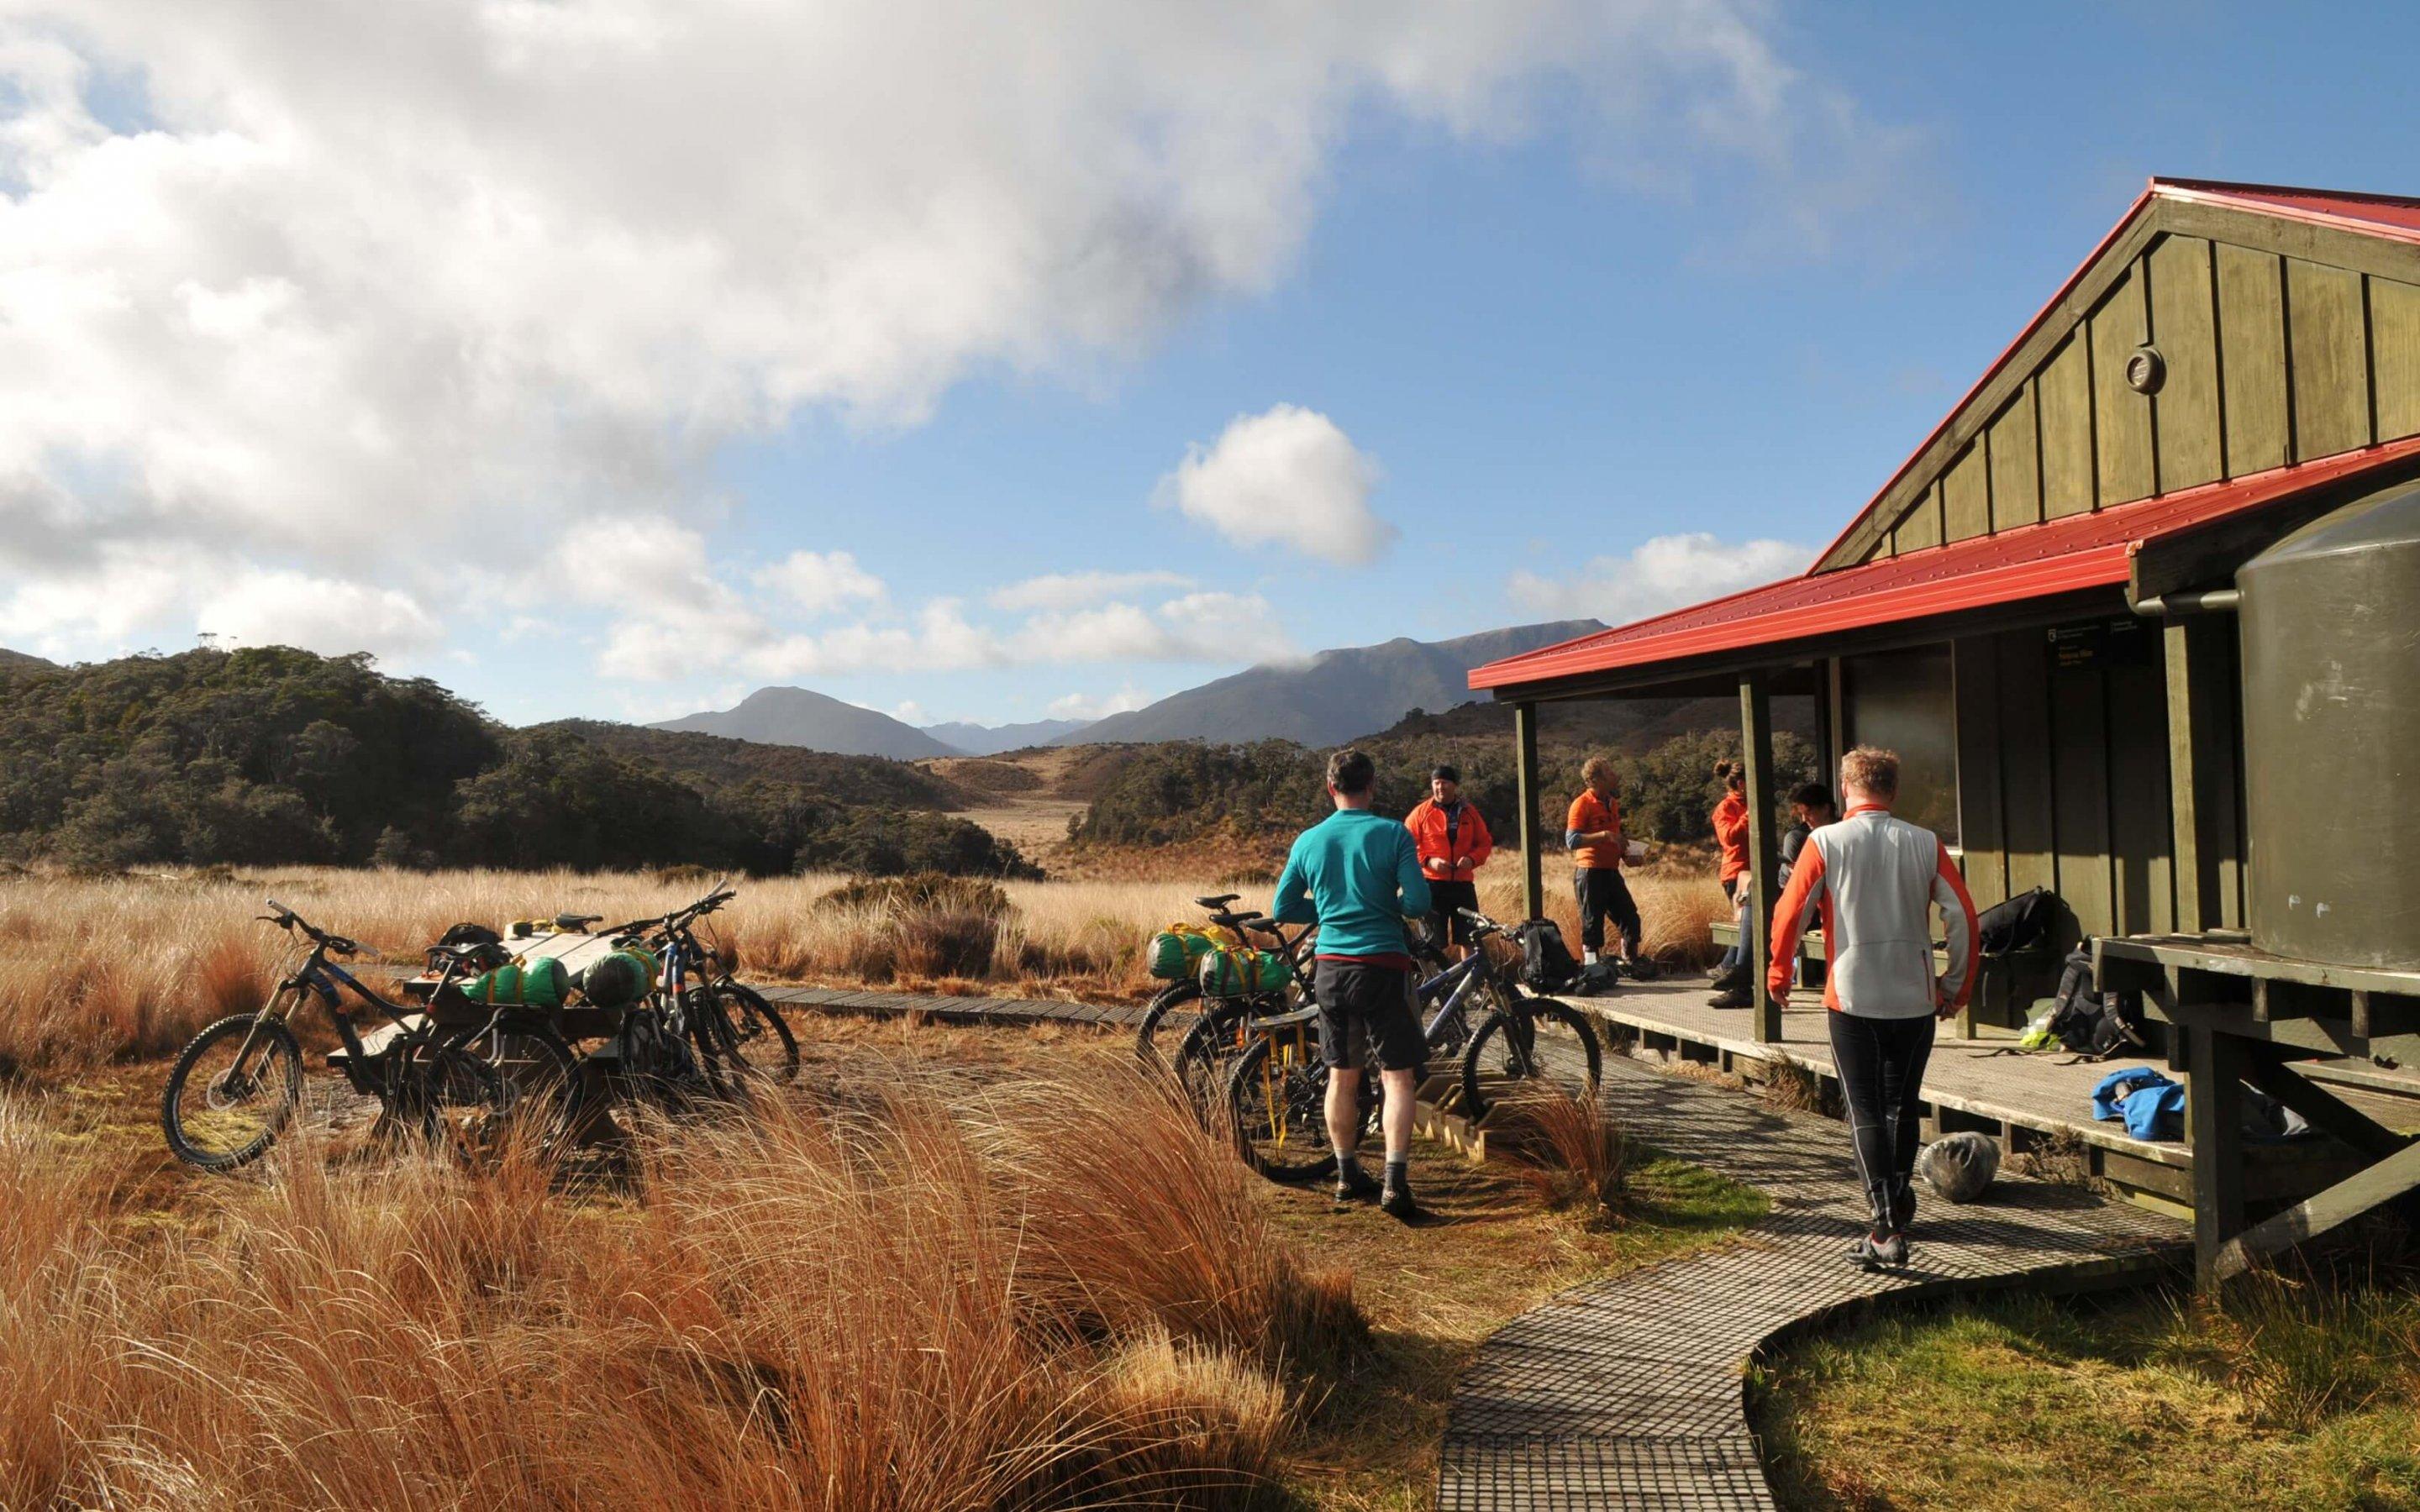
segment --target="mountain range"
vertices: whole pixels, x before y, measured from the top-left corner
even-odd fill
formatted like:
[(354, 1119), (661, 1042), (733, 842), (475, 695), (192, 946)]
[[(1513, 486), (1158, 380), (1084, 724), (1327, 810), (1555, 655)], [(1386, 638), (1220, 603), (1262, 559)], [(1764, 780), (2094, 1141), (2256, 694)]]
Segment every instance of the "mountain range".
[(957, 721), (923, 728), (808, 689), (787, 687), (760, 688), (731, 710), (705, 711), (651, 726), (841, 753), (907, 760), (966, 754), (985, 755), (1039, 745), (1071, 746), (1196, 739), (1226, 744), (1280, 737), (1315, 748), (1389, 728), (1414, 708), (1439, 711), (1472, 701), (1466, 678), (1470, 668), (1605, 628), (1597, 620), (1575, 620), (1514, 626), (1429, 643), (1402, 637), (1377, 645), (1326, 650), (1300, 662), (1262, 664), (1130, 711), (1094, 721), (1050, 720), (990, 727)]
[(1604, 629), (1595, 619), (1518, 625), (1430, 643), (1401, 637), (1379, 645), (1320, 651), (1304, 663), (1266, 663), (1171, 696), (1141, 709), (1105, 717), (1056, 741), (1060, 745), (1155, 742), (1189, 738), (1226, 743), (1281, 737), (1311, 748), (1328, 747), (1390, 727), (1412, 709), (1443, 710), (1473, 700), (1466, 676), (1472, 667)]
[(656, 730), (702, 733), (765, 744), (799, 746), (838, 754), (881, 756), (902, 761), (965, 753), (913, 726), (884, 714), (797, 687), (772, 687), (756, 690), (730, 710), (702, 712), (651, 725)]
[(1080, 719), (1048, 719), (991, 727), (961, 720), (920, 727), (925, 734), (969, 755), (985, 756), (1051, 744), (1088, 727), (1091, 721)]

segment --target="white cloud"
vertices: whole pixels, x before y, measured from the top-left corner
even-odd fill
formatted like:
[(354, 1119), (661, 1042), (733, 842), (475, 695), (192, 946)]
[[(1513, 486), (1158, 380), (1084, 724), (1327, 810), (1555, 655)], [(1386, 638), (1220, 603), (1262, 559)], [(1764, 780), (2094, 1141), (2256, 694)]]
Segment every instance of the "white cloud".
[(1126, 683), (1114, 693), (1100, 695), (1080, 692), (1071, 693), (1052, 701), (1046, 708), (1051, 718), (1095, 720), (1110, 715), (1140, 709), (1156, 701), (1156, 696)]
[(852, 553), (842, 551), (822, 553), (801, 549), (772, 564), (757, 570), (752, 577), (759, 585), (777, 591), (792, 608), (812, 617), (832, 612), (852, 603), (880, 601), (887, 594), (886, 584), (861, 567)]
[[(165, 555), (199, 571), (232, 563), (402, 593), (443, 624), (479, 601), (456, 552), (525, 561), (585, 519), (715, 519), (715, 450), (819, 408), (871, 425), (914, 424), (968, 371), (1068, 373), (1131, 354), (1202, 301), (1271, 288), (1301, 246), (1335, 148), (1356, 118), (1409, 120), (1487, 141), (1566, 127), (1604, 163), (1748, 177), (1769, 193), (1739, 199), (1791, 224), (1809, 162), (1858, 162), (1873, 132), (1781, 54), (1762, 0), (1552, 0), (1125, 5), (857, 0), (773, 8), (750, 0), (321, 0), (300, 25), (290, 0), (11, 0), (0, 23), (0, 599), (19, 639), (95, 637), (152, 613), (193, 626), (203, 595), (160, 593), (149, 563)], [(71, 580), (142, 588), (141, 612), (87, 609), (45, 585)], [(671, 648), (644, 628), (608, 638), (611, 666), (662, 665)], [(1378, 543), (1351, 513), (1320, 549), (1364, 557)], [(1362, 492), (1348, 447), (1330, 457), (1329, 491)], [(384, 600), (368, 605), (384, 631), (420, 633)], [(717, 638), (698, 605), (669, 612)]]
[(441, 625), (427, 609), (405, 593), (284, 570), (248, 571), (201, 605), (196, 615), (199, 630), (235, 645), (284, 644), (332, 655), (365, 650), (386, 657), (428, 652), (443, 640)]
[(1595, 617), (1616, 625), (1802, 572), (1815, 553), (1808, 548), (1769, 538), (1727, 544), (1709, 532), (1661, 535), (1643, 542), (1628, 555), (1591, 558), (1573, 578), (1549, 578), (1525, 571), (1514, 572), (1508, 586), (1513, 600), (1527, 610), (1549, 616)]
[(1195, 581), (1184, 575), (1162, 570), (1140, 570), (1125, 572), (1088, 571), (1042, 575), (994, 590), (986, 598), (996, 608), (1012, 610), (1067, 609), (1140, 594), (1156, 589), (1190, 589)]
[(767, 679), (805, 678), (864, 672), (935, 672), (1023, 666), (1135, 661), (1220, 663), (1269, 659), (1293, 653), (1271, 604), (1258, 594), (1207, 593), (1186, 595), (1154, 610), (1128, 602), (1035, 614), (1005, 627), (974, 623), (956, 599), (929, 601), (908, 623), (844, 625), (826, 631), (771, 637), (737, 654), (736, 663)]
[(1371, 511), (1368, 501), (1380, 471), (1327, 416), (1282, 402), (1263, 414), (1236, 417), (1207, 451), (1197, 444), (1159, 486), (1158, 499), (1243, 547), (1286, 544), (1339, 564), (1360, 565), (1375, 560), (1400, 532)]
[(922, 727), (936, 722), (927, 710), (912, 700), (903, 701), (885, 712), (894, 718), (913, 726)]

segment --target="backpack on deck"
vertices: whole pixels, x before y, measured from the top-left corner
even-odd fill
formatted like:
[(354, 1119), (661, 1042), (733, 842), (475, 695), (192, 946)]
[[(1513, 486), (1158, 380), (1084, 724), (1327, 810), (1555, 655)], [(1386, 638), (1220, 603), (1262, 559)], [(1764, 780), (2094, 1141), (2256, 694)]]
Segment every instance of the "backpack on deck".
[(1533, 990), (1548, 994), (1567, 993), (1578, 980), (1582, 970), (1563, 940), (1559, 925), (1549, 919), (1534, 919), (1522, 924), (1514, 932), (1523, 950), (1522, 981)]
[(2048, 888), (2036, 887), (1982, 911), (1978, 917), (1977, 935), (1979, 953), (1986, 957), (2000, 957), (2032, 947), (2047, 936), (2056, 919), (2059, 898)]
[(2138, 1000), (2131, 994), (2095, 991), (2093, 987), (2092, 961), (2089, 940), (2064, 959), (2057, 994), (2044, 1027), (2048, 1035), (2071, 1052), (2093, 1059), (2105, 1059), (2120, 1054), (2138, 1054), (2149, 1049)]

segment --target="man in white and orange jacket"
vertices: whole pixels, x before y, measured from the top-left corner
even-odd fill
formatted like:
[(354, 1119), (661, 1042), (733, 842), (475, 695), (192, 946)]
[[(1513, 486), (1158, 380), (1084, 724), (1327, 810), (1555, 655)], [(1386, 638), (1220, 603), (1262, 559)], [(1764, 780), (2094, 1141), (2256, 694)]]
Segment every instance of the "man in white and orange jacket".
[(1432, 907), (1429, 922), (1430, 937), (1457, 960), (1467, 951), (1469, 925), (1457, 911), (1479, 908), (1475, 874), (1493, 853), (1492, 834), (1476, 808), (1461, 796), (1458, 768), (1441, 764), (1433, 769), (1431, 796), (1416, 806), (1404, 821), (1414, 838), (1423, 877), (1429, 884)]
[[(1776, 1002), (1787, 1004), (1801, 934), (1819, 916), (1826, 937), (1828, 962), (1824, 999), (1836, 1067), (1843, 1090), (1855, 1156), (1871, 1211), (1871, 1230), (1852, 1249), (1852, 1258), (1867, 1267), (1904, 1265), (1915, 1202), (1911, 1181), (1917, 1149), (1921, 1086), (1937, 1023), (1963, 1007), (1975, 977), (1979, 944), (1975, 907), (1947, 845), (1931, 831), (1893, 816), (1900, 765), (1894, 752), (1861, 746), (1842, 758), (1840, 772), (1847, 814), (1808, 835), (1774, 917), (1767, 988)], [(1935, 979), (1929, 913), (1937, 903), (1947, 924), (1947, 968)]]

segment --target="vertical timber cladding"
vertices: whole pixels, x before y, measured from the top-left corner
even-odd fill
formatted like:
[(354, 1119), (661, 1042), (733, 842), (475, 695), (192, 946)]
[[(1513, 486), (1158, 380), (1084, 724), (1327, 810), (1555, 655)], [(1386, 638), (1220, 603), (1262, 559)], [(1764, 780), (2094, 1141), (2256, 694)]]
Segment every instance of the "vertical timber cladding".
[[(1888, 556), (2331, 455), (2420, 433), (2420, 285), (2200, 236), (2155, 235), (1964, 446), (1939, 461), (1889, 529), (1875, 532), (1866, 558)], [(2128, 363), (2146, 346), (2157, 353), (2164, 371), (2149, 394), (2128, 381)]]
[(2165, 714), (2165, 670), (2159, 627), (2149, 622), (2111, 620), (1967, 638), (1955, 642), (1960, 801), (1966, 877), (1979, 905), (2040, 886), (2058, 892), (2082, 934), (2156, 932), (2175, 927)]

